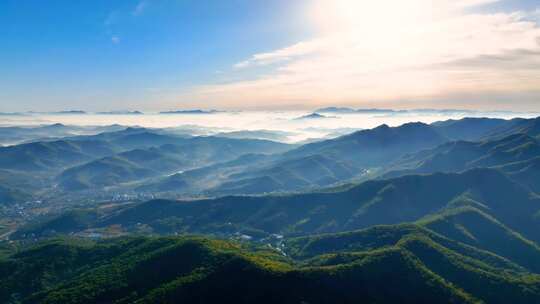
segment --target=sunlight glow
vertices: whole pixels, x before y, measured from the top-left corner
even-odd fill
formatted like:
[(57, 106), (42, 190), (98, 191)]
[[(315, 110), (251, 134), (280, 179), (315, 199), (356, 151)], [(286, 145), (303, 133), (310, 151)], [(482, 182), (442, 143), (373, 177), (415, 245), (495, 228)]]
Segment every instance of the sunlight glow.
[(396, 27), (409, 30), (418, 28), (427, 21), (436, 16), (431, 1), (420, 0), (408, 1), (391, 1), (387, 0), (375, 1), (335, 0), (320, 0), (315, 2), (310, 11), (311, 16), (320, 30), (326, 33), (339, 32), (345, 32), (358, 34), (383, 35), (395, 31)]
[(364, 104), (383, 103), (392, 107), (399, 106), (400, 100), (414, 101), (419, 106), (424, 106), (424, 101), (432, 106), (431, 101), (449, 102), (476, 94), (481, 97), (476, 100), (489, 106), (493, 96), (514, 95), (518, 94), (523, 105), (528, 107), (534, 99), (522, 100), (523, 92), (530, 92), (534, 97), (540, 86), (538, 74), (540, 26), (526, 17), (526, 12), (485, 12), (478, 8), (497, 0), (414, 0), (400, 1), (388, 0), (370, 1), (348, 0), (314, 0), (305, 13), (311, 21), (317, 33), (314, 38), (303, 40), (285, 47), (256, 54), (234, 65), (236, 70), (267, 66), (271, 68), (257, 77), (228, 83), (200, 87), (185, 98), (209, 101), (218, 99), (221, 103), (239, 107), (249, 100), (265, 101), (276, 106), (297, 103), (324, 105), (343, 104)]

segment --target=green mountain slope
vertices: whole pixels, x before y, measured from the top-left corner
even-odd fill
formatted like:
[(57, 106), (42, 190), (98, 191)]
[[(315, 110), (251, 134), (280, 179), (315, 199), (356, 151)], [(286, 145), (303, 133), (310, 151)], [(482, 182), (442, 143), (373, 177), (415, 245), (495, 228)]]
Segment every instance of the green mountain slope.
[(23, 201), (30, 198), (30, 196), (28, 192), (13, 188), (0, 185), (0, 205), (10, 204), (18, 202)]
[(357, 175), (361, 171), (356, 167), (346, 162), (336, 161), (322, 155), (313, 155), (305, 157), (273, 163), (269, 166), (262, 166), (254, 170), (247, 170), (228, 176), (225, 182), (215, 187), (208, 190), (211, 193), (222, 194), (254, 194), (267, 192), (286, 191), (296, 191), (308, 188), (327, 186), (339, 182), (347, 180)]
[(420, 226), (412, 225), (400, 225), (398, 226), (381, 226), (358, 231), (336, 234), (332, 234), (292, 239), (286, 242), (286, 247), (293, 257), (307, 259), (308, 263), (328, 266), (347, 263), (363, 256), (365, 251), (371, 251), (375, 248), (400, 248), (411, 254), (415, 259), (417, 263), (456, 288), (460, 289), (486, 303), (503, 303), (509, 298), (518, 303), (534, 302), (538, 300), (539, 283), (537, 275), (532, 275), (508, 260), (492, 253), (451, 240)]
[[(288, 145), (263, 140), (231, 139), (212, 137), (195, 137), (183, 139), (177, 144), (169, 144), (143, 149), (136, 149), (124, 152), (67, 169), (58, 178), (60, 185), (66, 190), (79, 190), (119, 185), (121, 183), (139, 180), (154, 176), (165, 175), (229, 160), (236, 158), (246, 153), (257, 153), (261, 152), (272, 153), (286, 150)], [(137, 132), (137, 136), (142, 135)]]
[(436, 131), (434, 127), (421, 123), (409, 123), (401, 126), (392, 128), (386, 125), (382, 125), (374, 129), (358, 131), (352, 134), (329, 140), (304, 145), (287, 153), (286, 156), (292, 158), (296, 158), (309, 155), (320, 154), (330, 158), (350, 162), (355, 165), (360, 166), (376, 167), (386, 162), (405, 154), (436, 146), (448, 140), (448, 139)]
[[(243, 196), (231, 196), (213, 199), (188, 201), (155, 200), (139, 204), (108, 215), (93, 223), (93, 227), (97, 228), (118, 225), (129, 231), (144, 223), (159, 233), (184, 232), (230, 234), (246, 229), (265, 234), (303, 235), (308, 234), (347, 231), (382, 224), (394, 224), (414, 221), (450, 208), (469, 206), (476, 207), (511, 229), (534, 241), (540, 240), (538, 214), (540, 207), (540, 198), (495, 169), (476, 169), (459, 174), (412, 175), (393, 179), (369, 181), (355, 186), (345, 187), (326, 192), (289, 195)], [(38, 229), (35, 234), (41, 234)]]
[(95, 158), (113, 154), (115, 149), (105, 142), (95, 141), (62, 141), (44, 142), (40, 142), (4, 147), (0, 147), (0, 168), (25, 171), (56, 170), (60, 168), (66, 167)]
[(526, 239), (518, 233), (510, 229), (492, 217), (482, 211), (472, 207), (460, 207), (462, 208), (451, 209), (440, 214), (421, 220), (420, 224), (431, 230), (454, 240), (489, 251), (513, 261), (526, 268), (540, 274), (540, 247), (535, 243)]
[(459, 140), (476, 141), (494, 132), (498, 129), (509, 126), (512, 122), (504, 119), (482, 118), (462, 118), (464, 119), (452, 120), (454, 119), (432, 123), (431, 126), (435, 127), (437, 131), (452, 140)]
[[(97, 243), (73, 239), (67, 240), (49, 241), (19, 252), (0, 262), (0, 301), (7, 303), (191, 303), (235, 302), (240, 303), (298, 303), (302, 301), (312, 303), (397, 303), (504, 303), (510, 297), (514, 303), (532, 303), (540, 297), (540, 276), (529, 273), (492, 265), (489, 258), (484, 261), (463, 255), (424, 236), (402, 232), (404, 236), (390, 246), (343, 252), (328, 250), (324, 255), (317, 255), (308, 260), (293, 260), (282, 256), (276, 251), (229, 242), (199, 238), (134, 238), (103, 241)], [(377, 230), (373, 238), (380, 238), (377, 234), (384, 231)], [(341, 235), (329, 236), (338, 240)], [(294, 240), (290, 244), (298, 243), (302, 240)]]
[[(276, 155), (271, 159), (260, 159), (241, 166), (236, 162), (219, 166), (211, 166), (196, 172), (185, 172), (138, 187), (138, 191), (164, 191), (193, 194), (206, 193), (213, 195), (240, 194), (260, 194), (270, 192), (300, 191), (355, 180), (364, 180), (377, 173), (380, 167), (384, 167), (408, 153), (414, 153), (405, 157), (390, 168), (396, 176), (413, 173), (428, 173), (440, 171), (457, 172), (468, 168), (483, 167), (524, 159), (539, 152), (535, 138), (524, 135), (518, 137), (513, 144), (511, 138), (507, 139), (515, 150), (511, 150), (511, 146), (501, 146), (483, 142), (479, 143), (465, 142), (461, 140), (478, 140), (492, 134), (495, 130), (514, 125), (514, 121), (484, 118), (466, 118), (458, 120), (450, 120), (431, 124), (411, 123), (396, 127), (381, 126), (370, 130), (359, 131), (352, 134), (301, 146), (282, 155)], [(427, 151), (417, 151), (427, 148), (432, 148), (449, 140), (458, 140)], [(519, 137), (523, 137), (519, 146)]]
[(499, 138), (507, 136), (513, 134), (526, 134), (532, 137), (538, 138), (540, 134), (540, 117), (529, 119), (517, 118), (507, 121), (507, 123), (495, 129), (485, 137), (492, 137)]
[(109, 186), (136, 179), (154, 176), (157, 172), (140, 166), (123, 158), (114, 156), (102, 159), (68, 169), (61, 173), (58, 179), (62, 188), (70, 191)]
[(464, 141), (450, 142), (433, 149), (419, 152), (414, 154), (408, 155), (397, 161), (388, 169), (391, 172), (385, 174), (384, 177), (400, 176), (410, 174), (442, 172), (457, 172), (468, 169), (479, 167), (488, 167), (499, 166), (515, 162), (525, 161), (540, 156), (540, 144), (538, 140), (525, 134), (514, 134), (501, 139), (477, 142), (468, 142)]
[(495, 168), (504, 172), (510, 177), (515, 180), (528, 187), (533, 191), (540, 193), (540, 156), (525, 161), (515, 162), (500, 166), (495, 167)]

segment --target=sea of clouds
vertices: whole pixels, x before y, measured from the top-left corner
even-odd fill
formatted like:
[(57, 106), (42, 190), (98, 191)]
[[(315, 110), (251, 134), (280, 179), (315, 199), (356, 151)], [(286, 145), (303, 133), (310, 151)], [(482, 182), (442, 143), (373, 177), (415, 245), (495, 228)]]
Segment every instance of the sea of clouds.
[(418, 122), (431, 123), (437, 121), (467, 117), (486, 117), (510, 119), (517, 117), (529, 118), (538, 116), (539, 113), (493, 112), (448, 110), (410, 110), (406, 111), (368, 111), (356, 113), (321, 112), (322, 117), (308, 117), (313, 112), (297, 111), (229, 111), (200, 114), (165, 114), (161, 113), (123, 114), (75, 113), (71, 114), (49, 113), (34, 113), (2, 114), (0, 126), (35, 126), (59, 123), (66, 125), (83, 126), (104, 126), (116, 124), (124, 126), (134, 126), (150, 128), (171, 128), (195, 135), (213, 135), (225, 132), (250, 131), (270, 131), (280, 135), (282, 141), (294, 143), (315, 139), (336, 137), (362, 129), (368, 129), (384, 124), (395, 126), (410, 122)]

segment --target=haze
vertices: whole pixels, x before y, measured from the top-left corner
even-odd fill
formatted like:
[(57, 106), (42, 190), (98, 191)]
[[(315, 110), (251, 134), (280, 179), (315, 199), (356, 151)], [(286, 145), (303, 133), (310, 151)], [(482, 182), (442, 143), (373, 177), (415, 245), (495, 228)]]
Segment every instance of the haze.
[(536, 112), (492, 112), (448, 110), (444, 111), (430, 110), (413, 110), (400, 112), (385, 110), (389, 112), (375, 113), (338, 113), (321, 111), (323, 117), (317, 118), (304, 118), (312, 112), (300, 111), (258, 111), (220, 112), (208, 114), (162, 114), (156, 113), (134, 114), (99, 114), (93, 113), (77, 114), (29, 113), (14, 115), (3, 115), (1, 126), (36, 126), (49, 125), (57, 123), (74, 126), (105, 126), (117, 124), (124, 126), (152, 128), (176, 128), (193, 135), (214, 135), (224, 132), (249, 131), (280, 131), (282, 136), (271, 139), (291, 143), (295, 143), (315, 139), (332, 138), (350, 133), (357, 130), (369, 129), (385, 124), (392, 126), (397, 126), (411, 121), (428, 123), (450, 119), (458, 119), (466, 117), (486, 117), (510, 119), (515, 117), (530, 118), (537, 116)]

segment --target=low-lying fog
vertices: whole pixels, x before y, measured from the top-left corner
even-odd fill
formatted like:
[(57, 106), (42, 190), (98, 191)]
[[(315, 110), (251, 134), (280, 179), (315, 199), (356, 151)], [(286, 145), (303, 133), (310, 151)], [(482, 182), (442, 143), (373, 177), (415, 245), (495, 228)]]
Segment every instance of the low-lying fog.
[[(321, 116), (312, 114), (312, 112), (289, 111), (257, 112), (220, 112), (201, 114), (160, 114), (156, 113), (134, 114), (47, 114), (29, 113), (13, 115), (5, 114), (1, 116), (0, 126), (32, 126), (59, 123), (66, 125), (87, 126), (102, 126), (116, 124), (124, 126), (136, 126), (152, 128), (176, 128), (190, 132), (194, 135), (212, 135), (224, 132), (251, 131), (270, 131), (266, 135), (272, 134), (274, 139), (291, 143), (300, 142), (312, 139), (334, 137), (352, 132), (356, 130), (372, 128), (382, 124), (394, 126), (409, 122), (421, 122), (430, 123), (436, 121), (469, 117), (479, 117), (508, 118), (521, 117), (525, 118), (536, 117), (538, 113), (486, 112), (415, 110), (402, 112), (356, 113), (319, 112)], [(238, 136), (257, 137), (256, 132), (242, 132), (247, 134), (232, 133)]]

